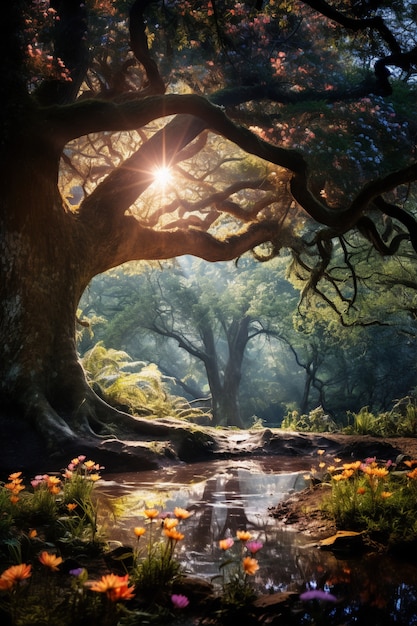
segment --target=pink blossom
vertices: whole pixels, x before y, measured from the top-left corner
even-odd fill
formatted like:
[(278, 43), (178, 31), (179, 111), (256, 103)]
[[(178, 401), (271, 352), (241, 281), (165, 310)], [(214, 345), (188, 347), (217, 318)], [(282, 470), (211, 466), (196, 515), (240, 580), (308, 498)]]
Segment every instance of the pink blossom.
[(254, 554), (263, 548), (263, 543), (259, 541), (251, 541), (246, 543), (246, 547), (248, 551), (252, 554)]
[(188, 599), (185, 595), (179, 594), (172, 594), (171, 599), (172, 603), (176, 609), (182, 609), (186, 608), (189, 604), (189, 600)]

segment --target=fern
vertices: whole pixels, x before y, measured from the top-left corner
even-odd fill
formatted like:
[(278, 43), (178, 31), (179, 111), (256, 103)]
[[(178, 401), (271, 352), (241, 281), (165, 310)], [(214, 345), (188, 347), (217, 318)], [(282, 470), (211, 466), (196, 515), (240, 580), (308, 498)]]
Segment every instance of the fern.
[(205, 412), (192, 406), (183, 398), (170, 395), (167, 388), (168, 378), (163, 375), (155, 364), (150, 364), (140, 361), (133, 361), (129, 355), (124, 351), (106, 348), (102, 342), (98, 342), (82, 359), (82, 363), (87, 375), (89, 383), (93, 387), (98, 385), (109, 404), (121, 407), (133, 414), (145, 414), (155, 418), (159, 418), (171, 416), (183, 419), (195, 419), (208, 416)]

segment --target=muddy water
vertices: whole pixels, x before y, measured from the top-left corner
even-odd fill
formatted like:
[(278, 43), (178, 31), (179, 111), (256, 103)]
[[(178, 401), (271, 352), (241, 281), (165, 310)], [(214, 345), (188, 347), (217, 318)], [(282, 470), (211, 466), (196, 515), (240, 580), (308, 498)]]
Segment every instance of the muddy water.
[(193, 512), (193, 516), (181, 524), (186, 538), (178, 545), (180, 561), (190, 574), (211, 579), (219, 574), (219, 566), (226, 555), (218, 547), (218, 540), (229, 536), (234, 537), (237, 530), (245, 529), (265, 545), (257, 556), (260, 567), (253, 581), (258, 593), (265, 593), (284, 590), (299, 592), (315, 588), (329, 590), (340, 600), (331, 610), (333, 615), (329, 615), (329, 623), (360, 624), (371, 619), (374, 626), (395, 624), (417, 626), (417, 567), (415, 558), (397, 560), (376, 554), (341, 558), (312, 546), (310, 538), (280, 527), (268, 513), (268, 509), (290, 494), (306, 487), (304, 473), (311, 468), (311, 459), (267, 457), (193, 464), (156, 471), (105, 476), (100, 486), (102, 519), (107, 535), (114, 541), (133, 546), (136, 540), (132, 528), (144, 524), (143, 509), (156, 507), (167, 513), (178, 506)]

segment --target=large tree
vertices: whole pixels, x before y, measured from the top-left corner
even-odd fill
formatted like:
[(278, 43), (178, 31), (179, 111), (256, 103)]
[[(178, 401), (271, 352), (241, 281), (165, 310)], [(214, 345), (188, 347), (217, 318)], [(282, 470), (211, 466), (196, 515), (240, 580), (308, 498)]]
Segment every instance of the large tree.
[[(290, 3), (168, 2), (162, 6), (146, 1), (13, 0), (2, 5), (0, 73), (1, 96), (0, 309), (0, 402), (30, 420), (52, 448), (77, 439), (83, 433), (105, 432), (104, 422), (130, 419), (114, 413), (91, 392), (77, 357), (74, 338), (78, 300), (94, 275), (132, 259), (163, 259), (188, 253), (212, 261), (232, 259), (267, 242), (266, 254), (277, 254), (283, 246), (293, 250), (302, 266), (311, 270), (310, 289), (326, 276), (332, 253), (332, 241), (356, 228), (381, 254), (393, 254), (400, 244), (417, 246), (416, 225), (403, 186), (413, 184), (417, 176), (409, 128), (385, 107), (383, 97), (390, 97), (389, 66), (405, 81), (414, 76), (416, 57), (413, 4), (397, 2), (393, 11), (378, 2), (328, 4), (320, 0)], [(224, 167), (217, 186), (214, 182), (217, 168), (207, 129), (266, 162), (264, 177), (254, 179), (250, 171), (224, 186)], [(152, 169), (167, 164), (178, 168), (190, 158), (199, 159), (202, 176), (190, 176), (183, 167), (185, 193), (192, 186), (196, 192), (159, 202), (159, 207), (141, 200), (153, 182)], [(371, 142), (376, 158), (361, 161), (361, 142)], [(378, 229), (388, 217), (396, 223), (386, 241)], [(185, 93), (165, 93), (168, 79), (174, 84)], [(252, 189), (262, 192), (262, 200), (250, 201)], [(149, 123), (174, 115), (163, 127)], [(401, 153), (386, 141), (393, 138), (401, 144)], [(359, 139), (359, 132), (374, 123), (375, 128)], [(155, 58), (151, 57), (148, 42), (154, 41)], [(147, 424), (136, 420), (135, 428), (145, 430)], [(370, 72), (367, 60), (377, 58)], [(302, 56), (303, 44), (311, 51)], [(289, 43), (297, 32), (296, 46)], [(208, 147), (209, 162), (202, 151)]]

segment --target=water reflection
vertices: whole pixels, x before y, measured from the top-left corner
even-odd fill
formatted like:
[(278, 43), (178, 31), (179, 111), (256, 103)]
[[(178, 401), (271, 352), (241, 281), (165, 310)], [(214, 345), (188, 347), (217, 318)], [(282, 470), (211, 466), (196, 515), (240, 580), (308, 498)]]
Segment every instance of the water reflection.
[[(218, 574), (218, 567), (224, 555), (218, 547), (218, 540), (235, 534), (237, 530), (247, 529), (265, 545), (257, 557), (261, 566), (254, 579), (258, 592), (291, 591), (301, 592), (307, 588), (328, 589), (342, 601), (329, 610), (329, 624), (366, 624), (370, 618), (374, 625), (405, 624), (417, 626), (417, 568), (415, 563), (400, 561), (376, 554), (353, 558), (339, 558), (330, 552), (321, 551), (311, 546), (311, 539), (280, 527), (275, 519), (268, 515), (268, 509), (290, 494), (305, 487), (304, 472), (310, 468), (311, 460), (272, 458), (264, 459), (214, 462), (184, 466), (168, 470), (118, 475), (103, 481), (100, 491), (103, 502), (113, 506), (101, 507), (103, 513), (102, 522), (106, 524), (108, 537), (129, 545), (134, 544), (133, 527), (143, 523), (143, 509), (155, 506), (170, 512), (177, 506), (193, 511), (193, 516), (186, 521), (184, 541), (181, 546), (180, 556), (183, 564), (190, 573), (209, 579)], [(123, 515), (115, 520), (110, 512), (115, 505)], [(300, 616), (300, 623), (310, 624), (308, 613)]]

